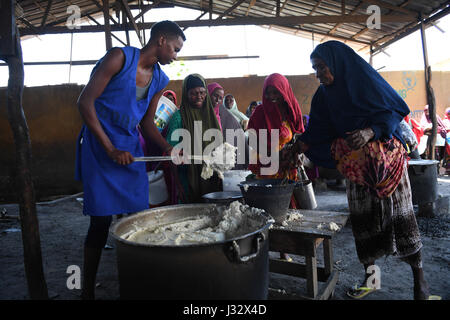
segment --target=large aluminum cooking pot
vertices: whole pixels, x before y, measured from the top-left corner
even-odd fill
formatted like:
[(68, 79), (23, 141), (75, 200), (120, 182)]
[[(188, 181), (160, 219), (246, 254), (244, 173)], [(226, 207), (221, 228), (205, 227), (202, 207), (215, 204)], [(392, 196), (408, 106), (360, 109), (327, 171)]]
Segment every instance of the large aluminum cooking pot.
[(110, 233), (114, 239), (117, 255), (120, 292), (121, 299), (266, 299), (268, 292), (269, 271), (268, 266), (268, 229), (273, 222), (272, 218), (264, 213), (258, 216), (261, 220), (261, 227), (247, 234), (220, 242), (206, 244), (172, 245), (158, 245), (137, 243), (122, 239), (121, 235), (133, 230), (133, 224), (138, 225), (153, 223), (158, 224), (170, 223), (181, 219), (204, 214), (211, 215), (216, 215), (220, 207), (213, 204), (190, 204), (161, 207), (143, 211), (135, 215), (121, 219), (110, 228)]

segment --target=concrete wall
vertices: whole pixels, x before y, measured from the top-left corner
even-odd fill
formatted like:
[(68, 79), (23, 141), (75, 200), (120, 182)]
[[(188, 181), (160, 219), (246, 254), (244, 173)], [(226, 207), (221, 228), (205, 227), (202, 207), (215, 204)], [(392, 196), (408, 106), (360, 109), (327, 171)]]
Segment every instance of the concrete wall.
[[(81, 185), (74, 178), (75, 140), (81, 127), (82, 123), (76, 104), (77, 99), (83, 87), (76, 85), (58, 85), (58, 86), (26, 87), (23, 94), (23, 107), (29, 129), (32, 148), (33, 165), (32, 170), (37, 199), (54, 194), (68, 194), (81, 192)], [(6, 89), (0, 87), (0, 201), (10, 200), (14, 194), (13, 177), (15, 173), (15, 149), (12, 132), (7, 118), (6, 99)]]
[[(38, 198), (49, 195), (74, 193), (82, 191), (80, 183), (74, 180), (75, 142), (82, 124), (81, 118), (75, 103), (83, 87), (82, 85), (63, 85), (24, 88), (23, 105), (29, 128), (32, 143), (33, 161), (33, 166), (32, 170)], [(15, 155), (13, 139), (6, 112), (6, 88), (0, 88), (0, 201), (11, 201), (14, 192), (13, 187), (15, 164)], [(404, 72), (386, 72), (381, 74), (407, 102), (414, 118), (420, 119), (426, 101), (423, 71), (408, 71)], [(238, 78), (207, 79), (207, 83), (218, 82), (224, 87), (226, 93), (231, 93), (235, 96), (239, 109), (244, 113), (251, 100), (262, 100), (262, 87), (265, 77)], [(303, 76), (287, 76), (304, 113), (309, 114), (311, 99), (319, 83), (312, 74)], [(437, 113), (442, 117), (446, 107), (450, 107), (450, 94), (448, 90), (450, 82), (450, 72), (433, 72), (433, 85), (437, 106)], [(181, 81), (171, 81), (167, 88), (174, 90), (181, 102)]]
[[(405, 100), (411, 110), (411, 117), (420, 119), (423, 112), (423, 107), (427, 104), (426, 99), (424, 75), (424, 71), (398, 71), (396, 72), (379, 72), (384, 78)], [(265, 77), (248, 77), (246, 78), (229, 78), (207, 79), (207, 83), (216, 82), (220, 83), (225, 90), (225, 94), (229, 93), (233, 94), (236, 100), (239, 110), (245, 113), (246, 109), (252, 100), (262, 100), (262, 89)], [(309, 114), (311, 100), (319, 84), (313, 73), (309, 75), (295, 76), (287, 76), (292, 88), (301, 107), (303, 113)], [(450, 87), (450, 72), (433, 72), (432, 77), (432, 84), (436, 100), (437, 110), (437, 114), (442, 117), (446, 108), (450, 106), (450, 94), (448, 90)], [(182, 80), (178, 81), (171, 81), (167, 88), (175, 91), (178, 98), (178, 105), (181, 101), (181, 90)]]

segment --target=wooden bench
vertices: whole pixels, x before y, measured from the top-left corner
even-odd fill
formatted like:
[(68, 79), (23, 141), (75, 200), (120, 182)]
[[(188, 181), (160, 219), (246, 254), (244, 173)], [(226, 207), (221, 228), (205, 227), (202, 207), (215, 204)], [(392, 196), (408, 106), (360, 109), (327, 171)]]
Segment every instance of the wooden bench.
[[(269, 271), (275, 273), (304, 278), (306, 279), (306, 296), (289, 294), (284, 294), (271, 288), (269, 290), (269, 298), (274, 299), (328, 299), (333, 295), (335, 286), (338, 279), (338, 271), (333, 269), (333, 260), (332, 239), (336, 232), (329, 230), (328, 225), (332, 222), (336, 223), (341, 229), (345, 226), (349, 213), (322, 211), (289, 209), (288, 214), (298, 213), (304, 216), (299, 220), (287, 222), (287, 226), (274, 225), (269, 231), (269, 250), (291, 254), (301, 255), (305, 257), (305, 264), (277, 259), (269, 259)], [(317, 249), (323, 242), (324, 266), (320, 268), (317, 264)], [(323, 290), (319, 293), (319, 282), (326, 282)], [(318, 224), (324, 224), (323, 228), (319, 229)]]

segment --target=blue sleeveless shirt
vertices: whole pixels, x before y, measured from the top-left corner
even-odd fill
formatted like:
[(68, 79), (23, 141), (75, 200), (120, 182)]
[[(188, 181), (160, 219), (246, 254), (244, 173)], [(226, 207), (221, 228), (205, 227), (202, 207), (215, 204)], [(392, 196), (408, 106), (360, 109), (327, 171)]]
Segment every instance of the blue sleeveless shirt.
[[(144, 162), (136, 162), (126, 166), (117, 164), (109, 157), (104, 149), (86, 125), (83, 125), (78, 139), (76, 161), (75, 178), (83, 182), (84, 199), (83, 214), (95, 216), (104, 216), (142, 211), (149, 208), (149, 200), (148, 179)], [(130, 152), (135, 157), (144, 156), (139, 141), (137, 126), (145, 114), (152, 98), (155, 94), (165, 88), (169, 80), (158, 64), (154, 66), (153, 75), (146, 97), (138, 101), (136, 99), (136, 72), (141, 50), (134, 47), (125, 47), (121, 49), (126, 57), (121, 71), (112, 78), (101, 95), (95, 101), (96, 114), (106, 134), (117, 149)], [(98, 61), (91, 74), (92, 75), (103, 59)]]

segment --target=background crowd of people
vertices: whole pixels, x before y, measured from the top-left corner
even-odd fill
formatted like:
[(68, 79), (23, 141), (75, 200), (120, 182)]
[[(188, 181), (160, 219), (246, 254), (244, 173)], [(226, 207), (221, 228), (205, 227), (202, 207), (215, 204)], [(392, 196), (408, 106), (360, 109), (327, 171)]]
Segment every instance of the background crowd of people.
[[(363, 59), (350, 47), (338, 41), (327, 41), (317, 46), (309, 57), (320, 84), (312, 99), (310, 115), (304, 115), (287, 78), (277, 72), (266, 77), (261, 92), (261, 102), (254, 100), (243, 114), (238, 108), (236, 99), (218, 83), (209, 83), (199, 74), (190, 74), (183, 80), (181, 102), (174, 92), (165, 90), (169, 80), (158, 65), (173, 62), (186, 39), (183, 32), (174, 22), (164, 21), (152, 27), (150, 42), (142, 49), (130, 47), (112, 49), (97, 64), (90, 80), (79, 99), (78, 105), (85, 124), (80, 134), (77, 147), (77, 177), (83, 181), (84, 193), (84, 213), (91, 216), (91, 224), (86, 238), (83, 295), (87, 299), (94, 297), (95, 276), (102, 248), (105, 244), (112, 215), (137, 212), (147, 209), (149, 190), (145, 164), (135, 162), (133, 157), (145, 155), (167, 155), (184, 156), (178, 146), (183, 137), (174, 133), (179, 129), (187, 130), (191, 137), (190, 150), (202, 152), (210, 142), (202, 140), (206, 131), (213, 128), (221, 132), (226, 142), (238, 147), (238, 141), (244, 139), (245, 148), (238, 148), (247, 155), (241, 168), (251, 170), (254, 179), (276, 178), (297, 181), (301, 155), (306, 156), (313, 165), (337, 170), (345, 177), (351, 222), (358, 258), (364, 266), (366, 277), (360, 286), (349, 289), (348, 295), (354, 298), (361, 298), (376, 289), (367, 286), (367, 268), (384, 255), (396, 255), (411, 266), (414, 279), (414, 299), (429, 299), (429, 289), (424, 277), (421, 252), (422, 244), (413, 208), (407, 167), (408, 157), (430, 131), (430, 119), (426, 109), (420, 123), (408, 118), (409, 107), (391, 86)], [(180, 163), (166, 162), (161, 165), (170, 196), (165, 204), (200, 203), (204, 194), (222, 190), (222, 182), (216, 173), (209, 179), (201, 178), (202, 164), (188, 161)], [(176, 107), (167, 125), (159, 131), (154, 122), (156, 109), (162, 96), (170, 100)], [(259, 147), (262, 143), (279, 154), (278, 172), (268, 175), (263, 174), (263, 169), (269, 165), (261, 161)], [(444, 121), (438, 120), (438, 132), (445, 143), (450, 126), (450, 110), (447, 109)], [(406, 118), (419, 143), (410, 142), (400, 124)], [(249, 150), (248, 135), (256, 132), (257, 148)], [(248, 163), (250, 151), (256, 154), (257, 163)], [(225, 134), (229, 128), (236, 133), (230, 142)], [(275, 146), (271, 146), (274, 129), (279, 133)], [(290, 208), (299, 208), (293, 195)], [(266, 139), (257, 133), (267, 129)], [(281, 253), (280, 259), (290, 260), (287, 255)]]

